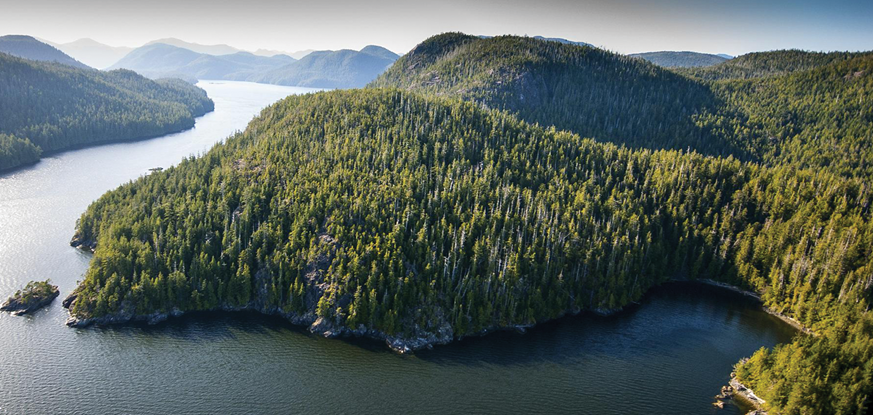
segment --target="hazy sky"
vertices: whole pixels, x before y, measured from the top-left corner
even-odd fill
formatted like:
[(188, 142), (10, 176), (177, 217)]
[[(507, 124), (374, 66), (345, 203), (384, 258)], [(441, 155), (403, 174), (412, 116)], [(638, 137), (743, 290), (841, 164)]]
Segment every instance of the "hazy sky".
[(820, 1), (798, 0), (599, 0), (583, 1), (561, 0), (449, 0), (435, 1), (397, 0), (348, 0), (326, 1), (262, 0), (235, 1), (210, 0), (0, 0), (0, 34), (27, 34), (61, 43), (87, 37), (115, 46), (137, 46), (157, 38), (172, 37), (203, 44), (223, 43), (249, 50), (261, 48), (282, 50), (360, 48), (368, 44), (379, 44), (402, 54), (429, 36), (448, 31), (493, 35), (503, 34), (540, 35), (586, 42), (622, 53), (661, 50), (689, 50), (736, 55), (751, 51), (791, 48), (814, 50), (873, 50), (873, 0), (842, 0)]

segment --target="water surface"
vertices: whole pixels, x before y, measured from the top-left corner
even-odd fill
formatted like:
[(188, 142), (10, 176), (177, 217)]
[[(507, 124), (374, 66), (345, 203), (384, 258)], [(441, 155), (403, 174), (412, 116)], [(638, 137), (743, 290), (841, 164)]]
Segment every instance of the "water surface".
[[(656, 289), (636, 308), (612, 317), (579, 316), (545, 324), (524, 334), (498, 333), (406, 356), (395, 355), (378, 343), (362, 340), (342, 341), (316, 337), (283, 321), (250, 314), (215, 314), (186, 316), (155, 326), (73, 329), (64, 326), (67, 314), (58, 301), (31, 316), (19, 317), (0, 313), (0, 414), (90, 413), (418, 413), (523, 412), (617, 414), (638, 413), (712, 413), (712, 397), (726, 381), (734, 362), (761, 347), (788, 341), (795, 331), (743, 298), (706, 287), (677, 285)], [(68, 246), (76, 221), (89, 203), (108, 190), (147, 173), (149, 168), (172, 166), (184, 157), (203, 152), (246, 124), (261, 108), (289, 94), (311, 92), (307, 89), (223, 81), (200, 83), (215, 102), (216, 111), (198, 119), (195, 129), (150, 140), (88, 148), (47, 157), (32, 167), (0, 176), (0, 296), (7, 296), (30, 280), (53, 279), (65, 297), (82, 277), (91, 256)]]

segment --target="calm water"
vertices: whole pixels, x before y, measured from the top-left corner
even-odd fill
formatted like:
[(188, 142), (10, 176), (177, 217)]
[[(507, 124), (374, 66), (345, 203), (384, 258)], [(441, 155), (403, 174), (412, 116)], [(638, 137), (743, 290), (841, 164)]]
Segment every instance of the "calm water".
[[(609, 414), (645, 413), (712, 414), (712, 397), (725, 382), (734, 362), (760, 348), (789, 340), (794, 330), (739, 297), (704, 287), (672, 286), (656, 289), (636, 309), (608, 318), (581, 316), (546, 324), (524, 334), (502, 333), (467, 340), (409, 356), (395, 355), (376, 342), (331, 340), (315, 337), (280, 320), (247, 314), (191, 315), (159, 325), (77, 330), (65, 327), (66, 313), (58, 301), (31, 316), (18, 317), (0, 313), (0, 414), (81, 413), (333, 413), (337, 412), (398, 413), (543, 412)], [(231, 82), (201, 83), (216, 103), (216, 111), (199, 119), (194, 130), (146, 141), (89, 148), (49, 157), (30, 168), (0, 176), (0, 296), (7, 296), (30, 280), (51, 278), (66, 296), (82, 276), (90, 257), (68, 245), (77, 218), (90, 202), (108, 190), (146, 173), (150, 167), (168, 167), (188, 155), (201, 153), (236, 130), (240, 130), (263, 107), (287, 95), (311, 91), (306, 89)]]

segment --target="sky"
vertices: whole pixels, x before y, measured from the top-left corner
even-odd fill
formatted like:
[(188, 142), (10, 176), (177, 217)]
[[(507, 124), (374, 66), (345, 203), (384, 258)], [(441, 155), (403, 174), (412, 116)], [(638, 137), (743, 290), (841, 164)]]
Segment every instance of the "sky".
[(369, 44), (377, 44), (402, 54), (429, 36), (451, 31), (485, 35), (507, 34), (556, 37), (585, 42), (621, 53), (667, 50), (685, 50), (736, 55), (748, 52), (792, 48), (808, 50), (873, 50), (873, 0), (610, 0), (575, 1), (571, 0), (335, 0), (307, 1), (285, 0), (0, 0), (0, 34), (27, 34), (61, 44), (86, 37), (114, 46), (139, 46), (151, 40), (172, 37), (203, 44), (226, 44), (245, 50), (268, 49), (292, 52), (305, 49), (359, 49)]

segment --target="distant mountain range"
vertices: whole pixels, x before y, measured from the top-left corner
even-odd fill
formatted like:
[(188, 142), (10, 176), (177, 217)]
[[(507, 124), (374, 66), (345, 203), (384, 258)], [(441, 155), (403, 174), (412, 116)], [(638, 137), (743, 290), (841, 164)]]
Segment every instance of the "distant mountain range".
[(82, 62), (92, 67), (100, 69), (106, 68), (116, 62), (134, 49), (131, 47), (115, 47), (103, 44), (91, 39), (85, 38), (68, 43), (59, 44), (43, 40), (43, 41)]
[(127, 68), (153, 79), (170, 77), (179, 78), (191, 83), (201, 79), (246, 81), (293, 86), (303, 86), (321, 88), (351, 88), (362, 87), (373, 80), (399, 58), (397, 54), (383, 47), (371, 45), (360, 50), (314, 51), (309, 49), (289, 54), (274, 50), (259, 49), (253, 53), (222, 44), (204, 45), (171, 38), (162, 39), (150, 42), (140, 48), (115, 47), (102, 44), (91, 39), (83, 39), (63, 44), (41, 41), (29, 36), (10, 35), (0, 37), (0, 51), (27, 59), (57, 62), (77, 67), (90, 68), (75, 57), (97, 68), (109, 70)]
[(360, 50), (316, 51), (307, 55), (300, 60), (259, 75), (242, 79), (257, 82), (284, 85), (290, 85), (323, 88), (354, 88), (363, 87), (382, 73), (400, 56), (382, 47), (370, 45)]
[[(171, 77), (202, 79), (217, 79), (247, 81), (284, 85), (326, 88), (349, 88), (362, 87), (374, 79), (398, 58), (397, 54), (378, 46), (368, 46), (360, 50), (318, 51), (306, 54), (302, 59), (296, 60), (289, 55), (260, 56), (247, 52), (238, 52), (218, 56), (194, 51), (180, 46), (158, 43), (153, 43), (134, 50), (109, 69), (125, 68), (130, 69), (152, 78)], [(207, 46), (214, 51), (222, 51), (221, 45)]]
[(154, 43), (135, 49), (108, 69), (124, 68), (133, 70), (148, 77), (157, 78), (170, 76), (175, 77), (201, 79), (246, 79), (250, 77), (285, 65), (295, 61), (288, 55), (278, 55), (271, 57), (258, 56), (248, 52), (238, 52), (217, 56), (198, 52), (172, 45), (160, 43)]
[[(79, 61), (94, 68), (105, 69), (117, 63), (128, 54), (138, 48), (122, 46), (118, 47), (104, 44), (88, 38), (84, 38), (72, 42), (64, 43), (58, 43), (43, 39), (33, 39), (51, 46)], [(165, 38), (148, 42), (144, 46), (148, 46), (156, 44), (164, 44), (174, 46), (203, 54), (219, 56), (241, 53), (249, 53), (253, 55), (265, 57), (272, 57), (276, 55), (286, 55), (298, 60), (315, 50), (309, 49), (293, 52), (288, 52), (277, 50), (260, 49), (250, 52), (224, 44), (206, 45), (189, 42), (175, 38)]]
[(715, 65), (724, 62), (730, 58), (724, 56), (687, 51), (659, 51), (657, 52), (652, 52), (632, 54), (628, 56), (644, 59), (656, 65), (664, 67), (702, 67)]
[(148, 46), (158, 44), (164, 44), (186, 49), (203, 54), (216, 55), (227, 55), (242, 52), (241, 50), (225, 44), (205, 45), (189, 42), (174, 38), (164, 38), (148, 42), (143, 46)]
[(22, 35), (8, 35), (0, 37), (0, 52), (26, 59), (38, 61), (55, 62), (62, 64), (80, 68), (90, 69), (92, 68), (74, 59), (63, 52), (52, 46), (42, 42), (30, 36)]

